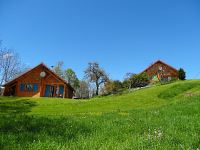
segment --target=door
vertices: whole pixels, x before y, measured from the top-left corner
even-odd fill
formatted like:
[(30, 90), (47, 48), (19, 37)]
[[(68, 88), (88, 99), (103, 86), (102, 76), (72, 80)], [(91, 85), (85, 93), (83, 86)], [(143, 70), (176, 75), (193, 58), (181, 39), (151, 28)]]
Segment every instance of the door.
[(63, 97), (64, 91), (64, 86), (62, 85), (59, 86), (59, 91), (60, 97)]
[(64, 86), (62, 85), (59, 86), (55, 85), (46, 85), (45, 89), (45, 93), (44, 96), (47, 97), (63, 97), (64, 91)]
[(50, 85), (46, 85), (45, 90), (45, 95), (43, 96), (48, 97), (50, 96)]
[(15, 85), (11, 87), (10, 90), (10, 96), (16, 96), (16, 85)]

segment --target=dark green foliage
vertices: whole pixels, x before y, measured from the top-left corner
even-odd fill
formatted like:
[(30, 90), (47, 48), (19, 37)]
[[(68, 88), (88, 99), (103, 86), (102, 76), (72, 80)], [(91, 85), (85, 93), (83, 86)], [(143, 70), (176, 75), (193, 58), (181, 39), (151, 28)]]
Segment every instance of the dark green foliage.
[(181, 80), (185, 80), (186, 78), (186, 73), (183, 68), (180, 68), (178, 71), (179, 79)]
[(77, 89), (79, 86), (79, 81), (77, 77), (75, 72), (70, 68), (69, 68), (65, 70), (64, 73), (64, 79), (75, 89)]
[(126, 88), (130, 89), (131, 88), (142, 87), (147, 86), (150, 82), (149, 78), (146, 73), (138, 74), (129, 73), (125, 79), (122, 84), (123, 87)]
[(138, 87), (142, 87), (147, 86), (150, 82), (148, 77), (146, 73), (142, 73), (142, 74), (133, 75), (130, 80), (131, 80), (131, 87), (133, 88)]

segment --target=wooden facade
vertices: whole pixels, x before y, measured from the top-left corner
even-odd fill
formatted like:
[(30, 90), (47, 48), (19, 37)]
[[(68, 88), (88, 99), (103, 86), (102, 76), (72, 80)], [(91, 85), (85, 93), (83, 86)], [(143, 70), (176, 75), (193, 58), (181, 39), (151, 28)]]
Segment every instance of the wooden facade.
[(57, 75), (50, 69), (45, 65), (42, 63), (37, 66), (21, 75), (13, 80), (9, 82), (4, 85), (5, 89), (4, 90), (4, 96), (14, 96), (33, 97), (54, 97), (71, 98), (73, 97), (74, 89), (64, 80)]
[(157, 80), (161, 81), (161, 80), (165, 81), (169, 81), (175, 78), (176, 79), (178, 79), (178, 73), (177, 69), (176, 69), (173, 67), (167, 64), (160, 60), (157, 61), (144, 70), (142, 73), (146, 73), (151, 81)]

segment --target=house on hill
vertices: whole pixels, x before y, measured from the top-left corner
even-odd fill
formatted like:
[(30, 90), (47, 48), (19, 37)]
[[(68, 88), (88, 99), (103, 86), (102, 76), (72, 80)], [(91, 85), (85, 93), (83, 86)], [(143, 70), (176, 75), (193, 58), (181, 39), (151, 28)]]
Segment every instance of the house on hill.
[(45, 65), (42, 63), (26, 72), (12, 80), (4, 85), (4, 91), (3, 95), (6, 96), (15, 96), (34, 97), (54, 97), (71, 98), (73, 97), (74, 89), (63, 79), (56, 74), (50, 69)]
[(160, 60), (157, 61), (144, 70), (142, 73), (146, 73), (151, 81), (153, 82), (154, 81), (169, 81), (175, 78), (178, 79), (178, 70), (171, 66), (167, 64)]

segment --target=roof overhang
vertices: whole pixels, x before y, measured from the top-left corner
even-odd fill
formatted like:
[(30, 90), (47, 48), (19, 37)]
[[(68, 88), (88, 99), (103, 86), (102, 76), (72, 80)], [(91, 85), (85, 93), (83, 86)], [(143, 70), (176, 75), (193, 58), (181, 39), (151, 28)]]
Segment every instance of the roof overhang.
[(16, 80), (21, 78), (23, 76), (29, 73), (33, 70), (37, 68), (42, 66), (43, 67), (50, 73), (55, 77), (68, 86), (71, 90), (75, 91), (73, 87), (63, 79), (55, 73), (50, 69), (43, 63), (40, 63), (40, 64), (31, 69), (30, 69), (22, 74), (18, 76), (12, 80), (4, 84), (3, 87), (7, 86), (7, 85), (11, 84), (16, 81)]
[(158, 63), (160, 63), (167, 66), (173, 70), (177, 72), (178, 72), (178, 70), (171, 66), (160, 60), (158, 60), (156, 61), (144, 70), (140, 73), (140, 74), (144, 73), (153, 66)]

